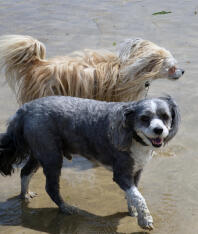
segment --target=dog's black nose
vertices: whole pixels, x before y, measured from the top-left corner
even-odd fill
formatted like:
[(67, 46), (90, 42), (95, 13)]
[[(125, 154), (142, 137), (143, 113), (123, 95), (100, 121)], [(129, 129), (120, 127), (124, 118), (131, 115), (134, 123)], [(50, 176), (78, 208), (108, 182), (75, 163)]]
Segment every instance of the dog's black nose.
[(162, 134), (163, 130), (162, 128), (158, 127), (157, 127), (153, 129), (154, 133), (159, 135)]
[(182, 76), (185, 72), (184, 69), (183, 71), (182, 69)]

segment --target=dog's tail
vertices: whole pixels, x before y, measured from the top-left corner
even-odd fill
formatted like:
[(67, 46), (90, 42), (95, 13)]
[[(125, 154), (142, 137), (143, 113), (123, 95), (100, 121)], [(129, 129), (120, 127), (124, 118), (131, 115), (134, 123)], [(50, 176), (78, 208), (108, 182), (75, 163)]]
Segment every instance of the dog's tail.
[(5, 73), (6, 80), (13, 90), (15, 91), (16, 87), (20, 87), (21, 82), (22, 83), (25, 76), (28, 71), (30, 71), (32, 66), (40, 61), (45, 59), (46, 50), (44, 44), (33, 38), (29, 36), (15, 35), (6, 35), (0, 37), (0, 68), (2, 72), (2, 69)]
[(5, 175), (3, 176), (11, 175), (14, 171), (14, 165), (18, 165), (19, 164), (27, 157), (28, 153), (27, 146), (26, 146), (23, 132), (23, 128), (24, 124), (23, 125), (24, 120), (22, 110), (20, 109), (13, 118), (10, 122), (8, 126), (7, 131), (6, 133), (1, 133), (0, 136), (0, 174)]

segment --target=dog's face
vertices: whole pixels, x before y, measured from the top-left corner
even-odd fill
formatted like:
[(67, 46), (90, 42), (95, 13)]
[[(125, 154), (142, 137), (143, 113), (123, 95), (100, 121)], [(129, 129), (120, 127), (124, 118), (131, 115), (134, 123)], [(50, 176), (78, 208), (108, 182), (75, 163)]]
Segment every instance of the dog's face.
[(129, 39), (124, 42), (120, 45), (119, 53), (119, 57), (124, 67), (122, 71), (128, 76), (131, 77), (139, 76), (141, 77), (145, 76), (146, 80), (147, 79), (168, 78), (174, 80), (179, 79), (184, 73), (183, 69), (177, 67), (177, 62), (169, 51), (149, 41), (140, 38), (135, 39)]
[(160, 72), (160, 76), (163, 78), (167, 78), (172, 80), (176, 80), (180, 78), (184, 73), (184, 70), (178, 67), (177, 66), (177, 62), (173, 56), (172, 56), (170, 52), (164, 49), (161, 49), (159, 52), (164, 59)]
[(162, 146), (173, 137), (176, 133), (178, 128), (179, 114), (178, 109), (175, 103), (171, 98), (168, 97), (166, 98), (151, 99), (141, 101), (137, 106), (137, 110), (135, 116), (134, 126), (134, 130), (137, 135), (147, 146), (151, 146), (157, 148)]
[(121, 151), (127, 151), (131, 146), (133, 138), (139, 141), (142, 145), (147, 146), (158, 148), (162, 146), (172, 139), (178, 131), (178, 127), (180, 118), (178, 107), (174, 100), (169, 96), (164, 97), (153, 99), (146, 99), (136, 102), (134, 102), (124, 107), (114, 116), (112, 116), (109, 135), (114, 146)]

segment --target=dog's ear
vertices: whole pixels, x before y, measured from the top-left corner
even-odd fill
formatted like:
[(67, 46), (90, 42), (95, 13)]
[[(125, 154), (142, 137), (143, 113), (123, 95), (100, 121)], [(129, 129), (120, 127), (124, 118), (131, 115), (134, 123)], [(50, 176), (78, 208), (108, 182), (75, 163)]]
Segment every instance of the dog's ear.
[(172, 120), (171, 125), (171, 127), (169, 131), (169, 134), (165, 140), (165, 144), (166, 143), (172, 139), (176, 134), (178, 130), (181, 117), (180, 119), (180, 113), (179, 108), (175, 101), (174, 100), (171, 96), (165, 96), (167, 97), (162, 97), (161, 99), (166, 101), (168, 103), (171, 113)]
[(138, 38), (134, 39), (128, 39), (123, 42), (119, 45), (118, 54), (119, 57), (121, 62), (123, 63), (127, 61), (129, 58), (131, 54), (133, 49), (141, 42), (142, 42), (142, 39), (141, 38)]
[(135, 106), (133, 105), (125, 107), (122, 106), (119, 110), (116, 110), (116, 114), (114, 113), (115, 114), (111, 116), (109, 134), (110, 139), (115, 148), (116, 148), (120, 151), (128, 151), (132, 143), (133, 130), (133, 126), (135, 115)]

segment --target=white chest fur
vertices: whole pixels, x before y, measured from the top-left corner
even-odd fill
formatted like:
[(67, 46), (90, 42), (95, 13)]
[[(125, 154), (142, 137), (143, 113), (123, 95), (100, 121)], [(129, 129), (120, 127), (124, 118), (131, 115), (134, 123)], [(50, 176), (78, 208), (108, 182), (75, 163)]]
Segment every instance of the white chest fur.
[(138, 171), (144, 168), (144, 167), (152, 157), (152, 154), (153, 150), (148, 146), (144, 146), (138, 142), (134, 140), (133, 139), (132, 145), (130, 149), (131, 153), (131, 157), (132, 157), (134, 161), (133, 174), (134, 174)]

